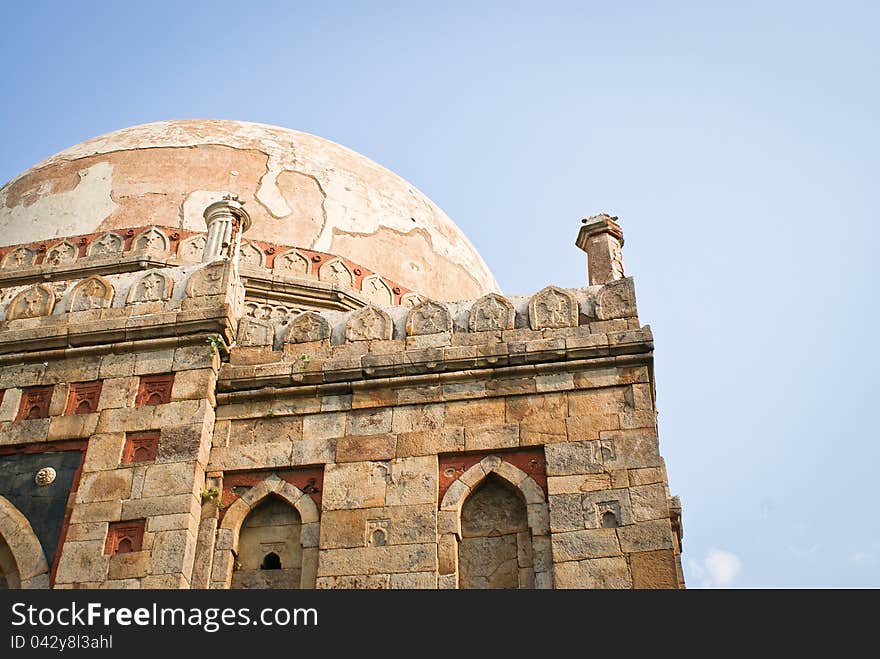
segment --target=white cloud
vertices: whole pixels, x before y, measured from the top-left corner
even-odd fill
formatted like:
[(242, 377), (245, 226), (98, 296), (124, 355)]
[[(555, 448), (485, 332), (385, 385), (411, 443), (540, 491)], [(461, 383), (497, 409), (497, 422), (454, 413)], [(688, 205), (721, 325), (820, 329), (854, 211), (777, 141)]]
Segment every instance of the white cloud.
[(722, 588), (732, 586), (742, 569), (742, 561), (736, 554), (712, 547), (702, 561), (688, 560), (689, 574), (696, 578), (702, 588)]
[(867, 548), (856, 550), (851, 552), (848, 557), (850, 563), (861, 566), (872, 566), (877, 563), (878, 555), (878, 550), (880, 550), (880, 544), (876, 544)]

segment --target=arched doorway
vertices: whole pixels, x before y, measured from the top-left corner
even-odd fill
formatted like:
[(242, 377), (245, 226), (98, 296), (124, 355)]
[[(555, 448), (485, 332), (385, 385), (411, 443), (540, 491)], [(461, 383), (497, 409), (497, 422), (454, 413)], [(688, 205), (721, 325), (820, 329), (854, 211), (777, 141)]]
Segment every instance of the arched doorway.
[(461, 508), (461, 538), (459, 548), (459, 587), (463, 589), (510, 589), (534, 587), (534, 572), (532, 550), (532, 541), (526, 506), (519, 493), (505, 481), (494, 474), (490, 474), (471, 492)]
[(299, 589), (301, 581), (303, 548), (301, 542), (302, 521), (296, 509), (283, 499), (273, 496), (269, 496), (253, 508), (242, 523), (239, 534), (238, 551), (232, 577), (231, 589)]

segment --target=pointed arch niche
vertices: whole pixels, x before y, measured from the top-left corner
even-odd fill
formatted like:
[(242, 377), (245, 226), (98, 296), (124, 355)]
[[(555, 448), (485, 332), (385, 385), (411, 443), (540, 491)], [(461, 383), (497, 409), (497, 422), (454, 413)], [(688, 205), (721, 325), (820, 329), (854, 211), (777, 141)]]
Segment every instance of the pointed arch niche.
[(311, 589), (315, 586), (318, 551), (318, 508), (310, 496), (273, 474), (250, 489), (228, 508), (219, 526), (215, 548), (212, 587), (240, 589)]
[(468, 469), (448, 487), (440, 506), (440, 587), (468, 589), (515, 588), (552, 588), (548, 508), (544, 491), (528, 474), (497, 456), (488, 456)]
[(45, 589), (49, 587), (49, 567), (39, 540), (25, 516), (10, 502), (4, 497), (0, 495), (0, 589)]

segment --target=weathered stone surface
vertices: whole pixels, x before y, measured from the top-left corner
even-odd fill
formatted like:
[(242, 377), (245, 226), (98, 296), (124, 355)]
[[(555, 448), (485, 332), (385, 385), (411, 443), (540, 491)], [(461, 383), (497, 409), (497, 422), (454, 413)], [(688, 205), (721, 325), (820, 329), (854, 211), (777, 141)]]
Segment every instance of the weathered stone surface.
[(425, 456), (421, 457), (398, 458), (390, 462), (390, 480), (387, 485), (386, 496), (386, 505), (391, 506), (411, 506), (421, 504), (436, 503), (438, 494), (437, 469), (437, 456)]
[(348, 414), (348, 420), (346, 428), (348, 435), (365, 435), (385, 433), (390, 433), (392, 426), (392, 409), (388, 408), (373, 410), (353, 411)]
[(596, 473), (603, 471), (603, 464), (597, 459), (596, 450), (596, 442), (567, 442), (548, 445), (545, 449), (547, 464), (547, 476), (561, 476)]
[(633, 519), (638, 522), (664, 518), (669, 516), (666, 488), (662, 483), (630, 487), (630, 498), (632, 503)]
[(324, 510), (378, 507), (385, 505), (385, 495), (387, 484), (390, 479), (391, 471), (389, 464), (385, 462), (358, 462), (327, 465), (324, 478), (324, 490), (322, 501)]
[(622, 554), (615, 529), (606, 529), (602, 528), (555, 534), (552, 539), (553, 555), (556, 561), (560, 562), (603, 557), (616, 556)]
[(90, 437), (86, 453), (84, 467), (88, 471), (115, 469), (119, 466), (125, 441), (125, 432), (95, 434)]
[(410, 405), (393, 408), (391, 432), (398, 433), (405, 433), (423, 430), (435, 430), (443, 427), (446, 416), (446, 406), (442, 404), (434, 404), (430, 405)]
[(397, 434), (396, 457), (405, 457), (463, 451), (465, 447), (464, 434), (464, 428), (449, 428), (445, 427), (439, 429)]
[(199, 488), (197, 483), (201, 475), (193, 463), (181, 462), (172, 462), (174, 463), (158, 464), (147, 467), (143, 489), (142, 496), (146, 497), (163, 496), (191, 493), (196, 494)]
[(303, 418), (303, 437), (310, 439), (328, 439), (332, 437), (342, 437), (345, 433), (345, 424), (347, 417), (346, 413), (331, 412), (323, 414), (312, 414)]
[(436, 570), (437, 562), (436, 544), (410, 544), (393, 546), (322, 550), (319, 561), (318, 576), (341, 575), (367, 575), (387, 572), (406, 573)]
[(396, 439), (394, 435), (384, 434), (380, 435), (354, 436), (343, 437), (338, 440), (336, 446), (336, 462), (351, 462), (385, 460), (389, 460), (395, 457), (396, 447)]
[(673, 551), (668, 549), (653, 551), (632, 553), (629, 557), (632, 575), (632, 582), (633, 588), (642, 589), (671, 589), (679, 587)]
[(116, 501), (129, 498), (132, 484), (132, 471), (127, 469), (86, 473), (82, 475), (77, 493), (77, 503), (88, 503), (106, 501)]
[(549, 496), (550, 524), (551, 532), (558, 533), (585, 529), (584, 515), (582, 503), (582, 494), (559, 494)]
[(632, 584), (630, 573), (626, 561), (623, 557), (614, 557), (612, 558), (601, 558), (557, 563), (554, 568), (554, 583), (556, 588), (573, 589), (618, 588), (630, 588)]
[(115, 555), (110, 558), (109, 562), (108, 579), (129, 579), (147, 576), (150, 563), (150, 551), (135, 552)]
[(496, 424), (500, 425), (505, 423), (505, 402), (503, 398), (494, 399), (450, 402), (446, 404), (446, 426), (462, 426), (466, 428), (478, 425)]
[(103, 581), (107, 576), (109, 564), (109, 557), (103, 554), (104, 543), (103, 539), (78, 542), (65, 542), (55, 577), (56, 583), (76, 583), (93, 581), (98, 582)]
[(671, 524), (668, 519), (663, 519), (637, 523), (627, 526), (623, 526), (617, 529), (622, 551), (626, 553), (667, 549), (673, 549)]

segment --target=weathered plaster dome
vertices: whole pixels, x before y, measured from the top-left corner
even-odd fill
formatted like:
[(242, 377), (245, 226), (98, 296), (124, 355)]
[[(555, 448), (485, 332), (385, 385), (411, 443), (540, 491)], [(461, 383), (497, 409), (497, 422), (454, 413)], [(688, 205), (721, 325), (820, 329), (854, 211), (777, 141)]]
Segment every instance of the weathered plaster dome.
[(204, 232), (203, 209), (227, 189), (239, 195), (254, 222), (245, 237), (340, 255), (368, 267), (417, 292), (441, 300), (471, 299), (499, 288), (479, 253), (453, 222), (437, 206), (410, 184), (367, 158), (328, 140), (293, 130), (254, 123), (214, 120), (177, 120), (134, 126), (83, 142), (40, 163), (0, 189), (0, 245), (21, 244), (80, 234), (154, 224)]

